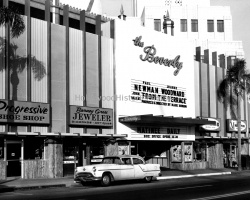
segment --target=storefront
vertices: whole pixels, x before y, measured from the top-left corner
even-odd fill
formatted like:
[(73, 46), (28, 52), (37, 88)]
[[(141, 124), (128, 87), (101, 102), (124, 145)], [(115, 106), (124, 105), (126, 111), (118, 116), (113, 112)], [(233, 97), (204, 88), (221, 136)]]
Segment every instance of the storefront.
[(130, 141), (131, 149), (131, 153), (137, 155), (143, 156), (147, 163), (159, 163), (162, 167), (174, 169), (180, 169), (184, 170), (193, 169), (201, 169), (207, 167), (206, 163), (195, 163), (193, 152), (193, 144), (195, 140), (194, 129), (195, 127), (200, 125), (211, 124), (211, 122), (205, 119), (179, 118), (158, 116), (148, 115), (142, 115), (138, 116), (120, 117), (119, 122), (123, 124), (130, 129), (130, 132), (126, 138), (126, 139)]
[[(207, 119), (216, 123), (213, 125), (204, 125), (200, 126), (196, 131), (196, 135), (194, 145), (194, 158), (198, 161), (207, 161), (209, 168), (237, 168), (238, 152), (238, 141), (237, 130), (238, 132), (237, 124), (237, 120), (228, 120), (224, 123), (227, 124), (226, 129), (226, 136), (219, 136), (219, 132), (221, 131), (221, 119), (215, 118), (209, 118)], [(247, 127), (246, 125), (246, 121), (242, 121), (242, 125), (241, 130), (242, 134), (241, 135), (242, 147), (241, 145), (242, 165), (243, 169), (247, 169), (248, 155), (248, 139), (246, 136)]]
[[(105, 155), (112, 155), (109, 148), (110, 143), (116, 143), (116, 139), (124, 137), (125, 135), (102, 134), (94, 133), (66, 133), (56, 132), (52, 133), (40, 132), (26, 132), (15, 131), (11, 132), (2, 132), (0, 139), (0, 148), (1, 178), (17, 176), (28, 179), (31, 178), (49, 178), (60, 177), (74, 174), (75, 167), (100, 162)], [(18, 124), (24, 127), (28, 124), (39, 125), (45, 126), (50, 124), (50, 104), (27, 102), (12, 101), (0, 100), (0, 113), (1, 123), (14, 127)], [(71, 106), (70, 119), (70, 127), (95, 127), (104, 129), (113, 127), (113, 110), (111, 109), (77, 106)]]
[[(5, 0), (3, 5), (14, 4), (22, 9), (25, 3), (24, 17), (25, 31), (17, 38), (11, 38), (9, 33), (5, 27), (0, 26), (0, 38), (3, 42), (8, 37), (9, 49), (5, 46), (1, 46), (0, 62), (1, 66), (0, 75), (0, 129), (0, 179), (17, 176), (27, 179), (36, 178), (53, 178), (66, 176), (74, 174), (74, 168), (79, 165), (97, 163), (106, 155), (117, 154), (119, 150), (117, 143), (118, 138), (124, 138), (126, 134), (117, 135), (114, 129), (114, 115), (115, 111), (113, 101), (105, 101), (106, 97), (114, 97), (113, 70), (113, 38), (101, 35), (101, 23), (108, 22), (106, 18), (89, 14), (64, 5), (59, 5), (56, 14), (58, 18), (63, 17), (63, 22), (58, 20), (52, 24), (50, 14), (51, 6), (50, 1), (46, 1), (38, 8), (45, 16), (36, 16), (31, 6), (36, 6), (36, 3), (27, 1), (20, 3)], [(15, 52), (11, 56), (6, 52)], [(75, 19), (80, 27), (76, 27)], [(41, 18), (32, 18), (31, 15)], [(21, 58), (23, 62), (19, 62)]]

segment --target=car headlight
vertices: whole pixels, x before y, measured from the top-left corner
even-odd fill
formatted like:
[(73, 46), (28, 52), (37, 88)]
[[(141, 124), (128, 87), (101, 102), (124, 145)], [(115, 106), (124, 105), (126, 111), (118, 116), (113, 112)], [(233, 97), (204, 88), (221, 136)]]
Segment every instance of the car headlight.
[(93, 172), (96, 172), (96, 168), (95, 165), (92, 169)]

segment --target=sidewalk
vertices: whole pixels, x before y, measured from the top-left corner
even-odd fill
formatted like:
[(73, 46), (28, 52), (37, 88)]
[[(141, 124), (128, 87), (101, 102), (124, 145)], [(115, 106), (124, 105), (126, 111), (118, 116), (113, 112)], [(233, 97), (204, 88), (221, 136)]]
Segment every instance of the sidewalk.
[[(75, 185), (76, 185), (73, 180), (73, 176), (69, 177), (68, 177), (49, 179), (22, 179), (18, 177), (19, 178), (9, 178), (6, 180), (0, 180), (0, 193), (3, 192), (8, 192), (16, 190), (33, 189), (45, 188), (54, 187), (71, 187)], [(157, 180), (172, 179), (182, 178), (186, 178), (202, 176), (224, 175), (235, 173), (238, 173), (237, 169), (227, 168), (223, 168), (225, 169), (212, 169), (192, 170), (188, 171), (174, 170), (168, 169), (162, 170), (162, 175), (161, 177), (157, 177)], [(248, 170), (243, 170), (243, 172), (250, 171)]]

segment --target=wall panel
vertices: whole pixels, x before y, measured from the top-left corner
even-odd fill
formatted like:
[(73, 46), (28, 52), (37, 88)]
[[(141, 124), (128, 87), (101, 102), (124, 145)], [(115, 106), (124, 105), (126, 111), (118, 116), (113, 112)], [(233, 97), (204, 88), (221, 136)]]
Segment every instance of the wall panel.
[(216, 95), (217, 95), (216, 92), (217, 87), (216, 85), (215, 70), (215, 66), (211, 65), (209, 67), (209, 72), (210, 78), (209, 76), (210, 90), (210, 106), (209, 104), (210, 110), (210, 117), (214, 117), (214, 118), (218, 117), (216, 115), (216, 98), (217, 100)]
[[(25, 29), (24, 33), (17, 38), (11, 38), (10, 41), (10, 50), (9, 48), (10, 55), (9, 55), (11, 58), (9, 62), (9, 67), (13, 70), (11, 74), (10, 75), (10, 99), (12, 99), (22, 101), (26, 101), (27, 99), (27, 30)], [(27, 26), (27, 17), (23, 16), (24, 21), (26, 28)]]
[(69, 79), (70, 83), (69, 87), (70, 93), (70, 105), (78, 105), (83, 106), (83, 103), (85, 96), (83, 96), (83, 83), (84, 85), (83, 76), (83, 35), (82, 31), (70, 28), (69, 31), (69, 68), (70, 74)]
[[(86, 70), (87, 82), (86, 84), (87, 90), (86, 92), (87, 106), (92, 107), (99, 107), (99, 90), (98, 71), (98, 36), (90, 33), (86, 33)], [(99, 129), (92, 128), (88, 128), (86, 133), (99, 133)]]
[(70, 127), (70, 133), (83, 133), (83, 128), (74, 128)]
[[(225, 125), (226, 121), (225, 116), (224, 104), (218, 101), (217, 104), (218, 102), (218, 118), (222, 119), (221, 120), (221, 130), (219, 134), (219, 136), (226, 136), (225, 131), (226, 131), (225, 129)], [(217, 69), (217, 78), (216, 76), (218, 84), (220, 84), (220, 83), (223, 79), (224, 69), (219, 67)]]
[(99, 94), (98, 75), (98, 36), (90, 33), (86, 33), (86, 62), (87, 70), (86, 68), (87, 78), (87, 90), (86, 92), (87, 106), (94, 107), (99, 107)]
[[(47, 99), (48, 89), (48, 72), (47, 53), (48, 49), (47, 42), (47, 22), (40, 20), (32, 18), (31, 21), (31, 87), (31, 101), (34, 102), (40, 102), (47, 103), (48, 97)], [(47, 132), (49, 128), (38, 126), (39, 127), (33, 126), (31, 126), (31, 131), (36, 132)]]
[(4, 57), (5, 53), (4, 43), (5, 35), (5, 28), (2, 26), (0, 26), (0, 99), (4, 99), (5, 97), (5, 55)]
[(115, 97), (114, 96), (113, 77), (113, 40), (108, 38), (104, 38), (103, 36), (102, 41), (102, 84), (102, 94), (104, 98), (102, 100), (102, 104), (104, 108), (113, 108), (114, 102), (113, 102)]
[(48, 68), (47, 61), (47, 50), (48, 52), (47, 43), (47, 22), (40, 20), (31, 18), (31, 65), (32, 69), (31, 76), (31, 101), (36, 102), (40, 102), (47, 103), (48, 86), (47, 75)]
[[(2, 26), (0, 26), (0, 50), (1, 48), (0, 55), (0, 99), (5, 99), (5, 60), (4, 55), (5, 49), (3, 45), (4, 40), (5, 36), (5, 28)], [(4, 132), (5, 130), (5, 125), (0, 125), (0, 132)]]
[[(106, 108), (110, 108), (113, 109), (114, 107), (114, 98), (117, 98), (114, 96), (114, 92), (113, 79), (114, 79), (113, 72), (113, 39), (107, 38), (102, 37), (102, 46), (101, 44), (102, 50), (102, 85), (102, 96), (107, 97), (104, 99), (102, 99), (102, 107)], [(114, 132), (113, 129), (103, 129), (103, 134), (110, 134)]]
[(36, 132), (47, 133), (48, 131), (48, 127), (47, 126), (43, 126), (35, 127), (37, 126), (32, 126), (31, 128), (31, 132)]
[[(66, 31), (65, 27), (59, 25), (53, 24), (51, 26), (51, 97), (52, 117), (52, 132), (66, 132)], [(60, 33), (62, 34), (57, 34)]]
[(208, 84), (207, 79), (208, 81), (207, 76), (207, 64), (201, 63), (201, 74), (202, 80), (201, 78), (202, 100), (202, 117), (208, 117)]
[(195, 81), (194, 79), (195, 84), (194, 82), (195, 92), (195, 116), (200, 116), (200, 81), (199, 70), (200, 72), (199, 67), (199, 62), (195, 61), (194, 62), (194, 77)]

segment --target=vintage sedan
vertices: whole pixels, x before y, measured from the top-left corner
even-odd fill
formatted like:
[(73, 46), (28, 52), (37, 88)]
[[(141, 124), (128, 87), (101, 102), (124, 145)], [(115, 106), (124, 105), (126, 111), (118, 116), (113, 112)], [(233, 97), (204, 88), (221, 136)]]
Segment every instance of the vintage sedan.
[(79, 183), (83, 184), (89, 181), (100, 181), (102, 186), (107, 186), (111, 184), (111, 182), (121, 180), (142, 179), (146, 182), (151, 182), (152, 178), (155, 177), (161, 176), (160, 165), (158, 164), (147, 164), (142, 157), (133, 155), (121, 155), (117, 156), (112, 156), (104, 157), (100, 164), (82, 166), (76, 168), (74, 178), (75, 183)]

